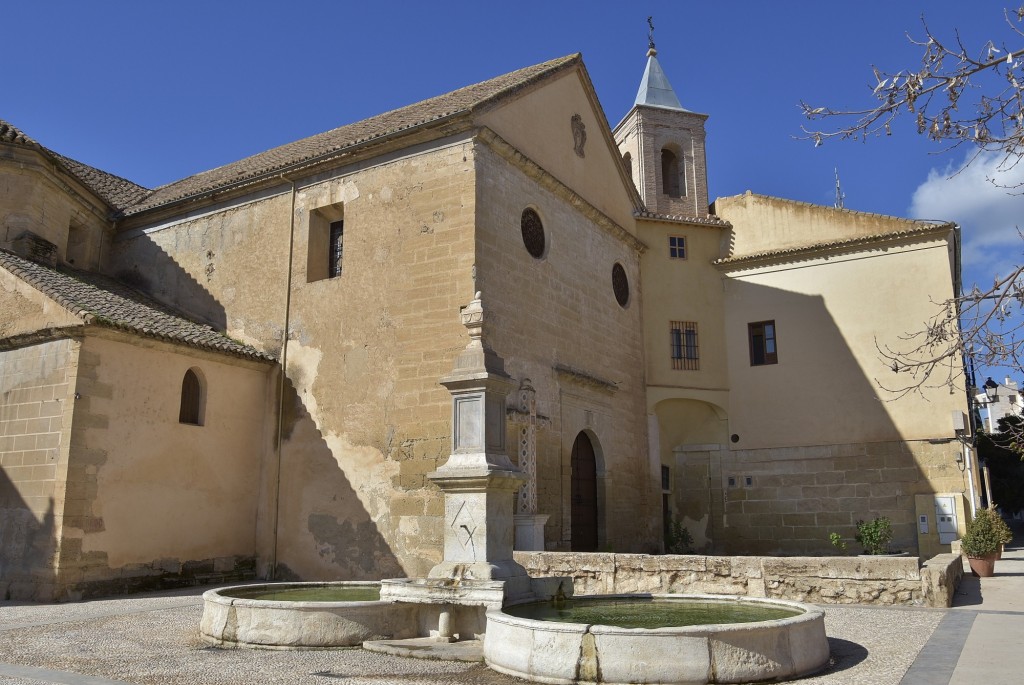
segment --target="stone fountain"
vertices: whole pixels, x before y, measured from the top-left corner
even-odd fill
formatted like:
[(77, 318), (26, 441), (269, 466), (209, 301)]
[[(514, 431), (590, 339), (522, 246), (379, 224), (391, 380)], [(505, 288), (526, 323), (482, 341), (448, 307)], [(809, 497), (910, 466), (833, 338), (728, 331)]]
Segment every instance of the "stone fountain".
[(429, 636), (438, 642), (476, 638), (484, 633), (486, 610), (532, 598), (537, 590), (547, 589), (553, 579), (531, 580), (524, 568), (513, 560), (515, 494), (527, 477), (511, 463), (506, 450), (506, 399), (513, 385), (501, 359), (484, 338), (484, 311), (480, 293), (461, 312), (461, 321), (468, 330), (470, 341), (457, 358), (451, 373), (439, 380), (452, 394), (452, 452), (446, 464), (426, 476), (445, 493), (445, 518), (443, 560), (431, 569), (426, 578), (382, 580), (381, 600), (437, 606), (437, 627), (429, 629)]

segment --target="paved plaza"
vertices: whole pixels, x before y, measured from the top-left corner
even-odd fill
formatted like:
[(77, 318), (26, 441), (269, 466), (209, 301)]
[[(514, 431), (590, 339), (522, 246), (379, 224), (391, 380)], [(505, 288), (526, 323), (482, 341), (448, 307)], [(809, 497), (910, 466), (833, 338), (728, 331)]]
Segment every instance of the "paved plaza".
[[(184, 590), (63, 604), (0, 603), (0, 685), (38, 685), (44, 683), (79, 685), (222, 683), (226, 684), (363, 685), (510, 684), (524, 681), (494, 673), (481, 664), (419, 660), (372, 653), (356, 648), (324, 651), (226, 650), (207, 647), (197, 636), (204, 587)], [(826, 606), (826, 627), (832, 653), (832, 662), (825, 672), (799, 681), (808, 685), (955, 685), (984, 682), (988, 685), (1019, 685), (1021, 677), (1020, 635), (1024, 632), (1024, 548), (1015, 545), (997, 565), (997, 577), (980, 580), (967, 575), (958, 592), (956, 606), (949, 610), (855, 606)]]

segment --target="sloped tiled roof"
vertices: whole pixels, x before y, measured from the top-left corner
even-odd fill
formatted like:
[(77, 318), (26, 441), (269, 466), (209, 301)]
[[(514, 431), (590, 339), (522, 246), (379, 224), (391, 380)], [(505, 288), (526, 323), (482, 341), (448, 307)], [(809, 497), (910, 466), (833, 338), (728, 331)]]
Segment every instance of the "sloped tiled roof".
[(25, 259), (0, 248), (0, 266), (81, 318), (84, 323), (122, 330), (146, 337), (183, 344), (188, 346), (255, 360), (272, 361), (274, 357), (231, 339), (208, 326), (188, 320), (184, 316), (111, 278), (98, 274), (65, 267), (54, 269)]
[(819, 253), (825, 251), (921, 236), (934, 232), (940, 229), (952, 228), (955, 224), (948, 222), (916, 222), (912, 220), (905, 220), (918, 224), (914, 227), (903, 230), (855, 237), (787, 248), (718, 259), (712, 262), (716, 265), (729, 266), (766, 260), (795, 257)]
[(11, 143), (35, 149), (52, 158), (69, 173), (76, 178), (116, 211), (121, 211), (145, 198), (152, 191), (128, 180), (74, 160), (43, 146), (10, 123), (0, 119), (0, 142)]
[(702, 217), (663, 214), (650, 211), (634, 212), (634, 216), (638, 219), (646, 219), (658, 221), (664, 221), (705, 225), (714, 227), (725, 228), (731, 227), (730, 223), (713, 214)]
[(139, 202), (153, 192), (128, 180), (82, 163), (48, 149), (48, 153), (57, 159), (72, 174), (99, 196), (113, 208), (119, 211)]
[(209, 192), (247, 181), (340, 152), (346, 148), (394, 133), (473, 110), (526, 87), (555, 72), (580, 62), (581, 57), (578, 53), (522, 69), (398, 109), (278, 147), (212, 170), (206, 171), (156, 189), (151, 195), (125, 211), (126, 215), (136, 214), (170, 202)]
[(0, 141), (10, 143), (14, 143), (23, 145), (38, 146), (38, 143), (26, 135), (16, 127), (0, 118)]

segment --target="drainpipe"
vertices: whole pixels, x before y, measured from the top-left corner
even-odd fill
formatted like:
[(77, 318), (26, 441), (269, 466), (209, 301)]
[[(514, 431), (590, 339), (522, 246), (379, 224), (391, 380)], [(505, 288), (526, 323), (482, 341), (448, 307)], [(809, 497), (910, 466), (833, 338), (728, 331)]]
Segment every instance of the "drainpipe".
[(290, 327), (290, 305), (292, 285), (294, 243), (296, 184), (281, 173), (280, 178), (291, 185), (289, 223), (284, 319), (280, 360), (279, 388), (277, 412), (277, 426), (275, 450), (276, 467), (273, 485), (273, 518), (272, 536), (273, 542), (269, 568), (269, 580), (276, 580), (276, 573), (278, 553), (279, 510), (283, 435), (283, 420), (289, 331)]

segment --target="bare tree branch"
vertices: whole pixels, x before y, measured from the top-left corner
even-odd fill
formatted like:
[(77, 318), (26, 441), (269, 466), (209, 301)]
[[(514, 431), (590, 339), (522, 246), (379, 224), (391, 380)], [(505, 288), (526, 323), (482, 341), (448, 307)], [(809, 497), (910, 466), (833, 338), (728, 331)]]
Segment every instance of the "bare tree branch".
[[(893, 73), (873, 67), (874, 84), (869, 87), (876, 104), (866, 108), (846, 110), (800, 103), (803, 113), (811, 122), (841, 122), (834, 130), (803, 126), (804, 136), (818, 146), (831, 139), (865, 140), (872, 136), (891, 135), (897, 118), (912, 120), (916, 132), (939, 144), (943, 153), (965, 145), (976, 149), (965, 167), (987, 152), (1001, 156), (998, 173), (1010, 171), (1024, 159), (1024, 47), (1009, 47), (1001, 40), (990, 39), (974, 54), (966, 47), (957, 31), (948, 43), (931, 30), (922, 15), (923, 39), (907, 38), (923, 52), (918, 66)], [(893, 374), (875, 381), (896, 398), (944, 386), (952, 392), (976, 392), (967, 373), (976, 366), (1024, 369), (1024, 266), (1016, 266), (1008, 276), (998, 277), (987, 291), (976, 286), (969, 292), (935, 304), (935, 314), (916, 332), (906, 334), (891, 342), (875, 342), (880, 355)], [(1019, 46), (1024, 42), (1024, 6), (1003, 12), (1008, 39)], [(1024, 183), (1002, 184), (997, 176), (989, 181), (1013, 194), (1024, 193)], [(1013, 446), (1024, 454), (1024, 422), (1017, 422)]]

